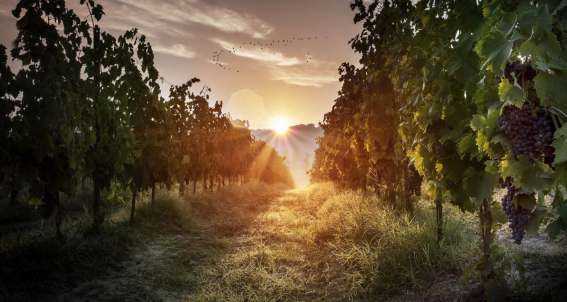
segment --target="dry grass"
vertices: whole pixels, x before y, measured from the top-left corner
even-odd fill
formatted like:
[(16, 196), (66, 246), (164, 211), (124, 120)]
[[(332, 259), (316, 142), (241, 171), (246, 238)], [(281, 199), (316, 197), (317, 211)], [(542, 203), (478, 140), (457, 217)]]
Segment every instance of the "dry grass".
[[(61, 282), (59, 287), (50, 289), (47, 298), (57, 297), (69, 300), (141, 300), (206, 301), (307, 301), (384, 300), (408, 290), (418, 290), (432, 284), (436, 279), (452, 273), (459, 274), (477, 249), (470, 217), (451, 208), (447, 210), (446, 240), (439, 247), (435, 245), (433, 211), (427, 204), (419, 204), (415, 217), (401, 217), (391, 211), (378, 199), (353, 192), (340, 192), (328, 183), (312, 186), (305, 190), (286, 191), (281, 187), (256, 183), (237, 187), (226, 187), (217, 192), (190, 195), (182, 200), (173, 192), (159, 192), (154, 209), (142, 203), (135, 226), (131, 227), (124, 223), (112, 224), (101, 238), (71, 241), (62, 247), (53, 247), (47, 255), (32, 265), (20, 281), (44, 267), (43, 276), (52, 277)], [(49, 287), (56, 283), (38, 280), (16, 289), (34, 288)], [(73, 281), (63, 278), (65, 265), (74, 265), (71, 276), (78, 279)], [(37, 257), (46, 251), (46, 245), (39, 244), (28, 257)], [(25, 261), (23, 252), (18, 259)]]
[(322, 301), (371, 300), (387, 297), (409, 289), (418, 289), (429, 285), (437, 277), (461, 271), (476, 249), (471, 218), (451, 208), (447, 212), (447, 238), (439, 248), (435, 243), (433, 214), (431, 209), (425, 206), (419, 206), (415, 218), (397, 216), (375, 198), (352, 192), (337, 192), (331, 185), (323, 184), (301, 191), (290, 191), (270, 204), (269, 208), (256, 212), (257, 216), (243, 230), (237, 219), (227, 218), (240, 230), (229, 238), (226, 253), (212, 265), (204, 267), (199, 273), (199, 281), (195, 291), (186, 297), (186, 301)]

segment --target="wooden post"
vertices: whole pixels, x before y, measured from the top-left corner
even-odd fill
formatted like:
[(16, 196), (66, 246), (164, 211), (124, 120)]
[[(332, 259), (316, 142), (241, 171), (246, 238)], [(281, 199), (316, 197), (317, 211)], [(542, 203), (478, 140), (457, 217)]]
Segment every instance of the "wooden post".
[(494, 274), (493, 268), (490, 257), (491, 255), (491, 246), (493, 239), (493, 233), (492, 226), (493, 220), (492, 216), (490, 203), (489, 199), (484, 199), (481, 204), (479, 210), (481, 241), (482, 258), (481, 263), (481, 280), (483, 284), (487, 281), (493, 278)]
[(436, 197), (435, 202), (436, 210), (436, 214), (437, 240), (437, 244), (439, 247), (443, 238), (443, 206), (442, 201), (440, 197)]

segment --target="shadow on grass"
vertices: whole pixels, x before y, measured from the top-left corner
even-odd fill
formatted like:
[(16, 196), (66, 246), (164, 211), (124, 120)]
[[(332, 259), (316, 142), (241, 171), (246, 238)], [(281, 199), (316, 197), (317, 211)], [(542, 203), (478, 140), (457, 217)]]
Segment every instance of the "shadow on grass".
[[(147, 203), (140, 205), (134, 225), (129, 225), (125, 219), (117, 223), (106, 223), (100, 235), (88, 236), (72, 236), (63, 244), (50, 235), (36, 236), (25, 244), (9, 249), (2, 249), (0, 255), (0, 301), (23, 301), (76, 300), (82, 298), (93, 300), (149, 300), (178, 299), (195, 288), (199, 282), (192, 272), (208, 264), (215, 264), (222, 256), (227, 247), (226, 238), (247, 231), (257, 215), (268, 209), (271, 200), (281, 194), (282, 189), (256, 184), (226, 188), (214, 193), (204, 193), (182, 199), (170, 192), (160, 193), (153, 208)], [(72, 233), (83, 234), (86, 223), (77, 223)]]
[(128, 256), (129, 250), (136, 238), (131, 235), (126, 223), (120, 223), (105, 226), (101, 235), (88, 237), (76, 236), (62, 243), (53, 236), (41, 236), (36, 240), (10, 250), (4, 251), (0, 256), (0, 297), (6, 301), (53, 300), (59, 292), (69, 289), (81, 282), (103, 275), (105, 271), (114, 266), (122, 259)]

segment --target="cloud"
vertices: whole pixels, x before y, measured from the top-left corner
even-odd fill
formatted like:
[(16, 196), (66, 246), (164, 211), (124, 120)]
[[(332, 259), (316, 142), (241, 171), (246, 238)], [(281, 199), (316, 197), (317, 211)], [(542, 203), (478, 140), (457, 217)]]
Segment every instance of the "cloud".
[(244, 47), (238, 47), (237, 45), (230, 42), (219, 39), (214, 39), (212, 40), (226, 50), (231, 51), (234, 55), (246, 58), (255, 60), (274, 64), (278, 66), (291, 66), (300, 64), (301, 62), (298, 58), (294, 57), (289, 57), (279, 52), (271, 51), (267, 49), (263, 49)]
[[(106, 14), (101, 23), (111, 29), (122, 31), (135, 27), (142, 29), (147, 36), (176, 35), (180, 34), (185, 37), (187, 33), (185, 26), (190, 23), (197, 24), (228, 33), (238, 33), (245, 34), (258, 39), (264, 38), (270, 34), (273, 30), (272, 26), (255, 16), (248, 13), (240, 12), (211, 3), (213, 1), (205, 0), (116, 0), (112, 1), (99, 1), (104, 7)], [(18, 0), (1, 0), (0, 5), (0, 15), (10, 15), (10, 11), (16, 4)], [(86, 8), (73, 1), (67, 1), (68, 7), (75, 9), (77, 13), (85, 17), (87, 13)]]
[(174, 44), (170, 46), (168, 46), (158, 45), (160, 44), (153, 46), (153, 50), (158, 53), (160, 53), (175, 56), (183, 58), (191, 58), (195, 57), (195, 52), (188, 49), (182, 44)]
[(273, 73), (273, 80), (280, 80), (292, 85), (311, 87), (320, 87), (326, 84), (333, 83), (337, 81), (337, 75), (321, 74), (317, 74), (301, 72), (293, 71), (285, 71), (279, 70)]
[(267, 63), (271, 63), (268, 67), (272, 80), (282, 81), (288, 84), (292, 85), (310, 87), (321, 87), (324, 85), (333, 83), (338, 81), (337, 69), (338, 63), (334, 62), (324, 61), (309, 58), (309, 63), (296, 57), (287, 56), (279, 52), (276, 52), (269, 49), (255, 48), (240, 46), (224, 40), (216, 38), (211, 40), (219, 45), (225, 50), (236, 56), (242, 57)]
[(283, 67), (275, 67), (271, 69), (272, 79), (285, 82), (286, 83), (292, 85), (308, 87), (321, 87), (328, 84), (334, 83), (338, 81), (337, 68), (337, 64), (330, 62), (317, 61), (315, 60), (310, 63), (295, 66)]
[(162, 1), (144, 0), (117, 0), (120, 4), (135, 8), (144, 11), (146, 16), (150, 16), (152, 20), (161, 20), (174, 23), (183, 24), (190, 22), (213, 28), (223, 32), (246, 34), (255, 38), (264, 38), (272, 32), (273, 28), (265, 22), (252, 15), (244, 13), (240, 13), (230, 9), (210, 4), (200, 0), (166, 0)]

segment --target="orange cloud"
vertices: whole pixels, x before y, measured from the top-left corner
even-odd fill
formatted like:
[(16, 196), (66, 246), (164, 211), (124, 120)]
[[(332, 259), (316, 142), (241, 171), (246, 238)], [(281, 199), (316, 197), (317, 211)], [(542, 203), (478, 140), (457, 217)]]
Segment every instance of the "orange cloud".
[(191, 58), (195, 57), (195, 52), (192, 51), (188, 49), (182, 44), (176, 44), (169, 46), (157, 45), (153, 47), (154, 51), (159, 53), (171, 55), (183, 58)]
[(230, 33), (241, 33), (249, 35), (255, 38), (264, 38), (274, 30), (270, 25), (256, 17), (246, 13), (242, 13), (226, 8), (218, 6), (199, 0), (166, 0), (159, 1), (147, 0), (118, 0), (118, 2), (124, 5), (128, 5), (142, 10), (153, 19), (183, 24), (190, 22), (217, 29), (217, 30)]

